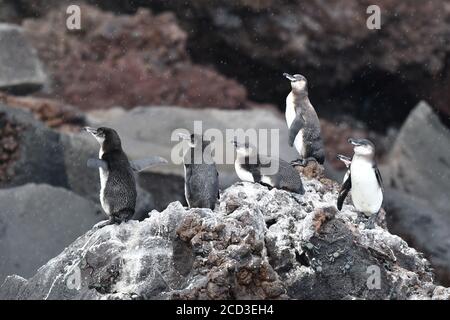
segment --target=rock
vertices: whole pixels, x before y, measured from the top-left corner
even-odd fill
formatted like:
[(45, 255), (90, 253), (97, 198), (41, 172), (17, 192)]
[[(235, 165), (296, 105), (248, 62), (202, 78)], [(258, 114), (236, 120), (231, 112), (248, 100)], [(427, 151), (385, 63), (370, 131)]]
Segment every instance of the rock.
[(85, 118), (83, 113), (82, 113), (74, 107), (62, 103), (54, 100), (28, 96), (29, 97), (19, 97), (5, 94), (0, 92), (0, 102), (11, 107), (16, 107), (25, 109), (31, 111), (37, 119), (45, 123), (49, 127), (64, 131), (79, 131), (80, 127), (85, 124)]
[(426, 102), (420, 102), (410, 114), (400, 131), (393, 148), (387, 158), (383, 176), (387, 185), (405, 192), (415, 197), (425, 199), (434, 210), (450, 217), (450, 199), (447, 194), (450, 189), (450, 132), (440, 121)]
[(116, 15), (103, 12), (92, 6), (81, 5), (82, 19), (81, 31), (72, 31), (64, 28), (66, 18), (65, 11), (57, 6), (44, 17), (37, 19), (27, 19), (23, 23), (27, 36), (36, 48), (41, 58), (52, 76), (54, 84), (52, 97), (62, 98), (66, 102), (84, 109), (108, 108), (117, 105), (129, 108), (139, 105), (157, 104), (164, 105), (179, 105), (189, 107), (203, 107), (236, 108), (245, 107), (249, 104), (245, 88), (236, 82), (217, 73), (212, 68), (192, 63), (186, 49), (187, 33), (180, 28), (174, 15), (170, 13), (154, 14), (149, 10), (141, 9), (134, 15)]
[(17, 20), (18, 20), (19, 16), (17, 9), (13, 2), (9, 0), (0, 0), (0, 5), (1, 9), (0, 14), (0, 23), (5, 22), (13, 22)]
[(430, 261), (435, 271), (436, 279), (440, 284), (450, 286), (450, 216), (434, 211), (428, 202), (415, 196), (408, 195), (393, 189), (386, 189), (383, 206), (389, 214), (387, 216), (388, 227), (391, 232), (400, 236), (408, 242), (408, 244), (423, 252)]
[(29, 44), (24, 36), (21, 28), (15, 25), (0, 23), (0, 90), (8, 90), (17, 93), (24, 94), (32, 92), (41, 88), (46, 84), (47, 78), (35, 51)]
[(198, 109), (192, 110), (179, 107), (158, 107), (139, 107), (129, 111), (117, 108), (106, 111), (91, 111), (88, 115), (88, 122), (95, 126), (103, 125), (115, 128), (123, 139), (126, 150), (132, 158), (140, 158), (155, 154), (172, 160), (168, 165), (156, 167), (151, 171), (166, 174), (184, 176), (184, 170), (182, 164), (174, 164), (172, 157), (172, 151), (178, 140), (173, 142), (170, 140), (173, 132), (177, 129), (182, 128), (193, 131), (195, 121), (201, 122), (203, 133), (210, 128), (217, 129), (222, 132), (224, 140), (219, 141), (216, 157), (220, 174), (220, 183), (222, 187), (226, 187), (238, 180), (233, 165), (219, 164), (219, 160), (223, 163), (225, 159), (222, 144), (227, 143), (226, 148), (234, 150), (232, 146), (226, 142), (226, 129), (266, 129), (268, 134), (275, 129), (274, 133), (279, 133), (279, 155), (286, 160), (292, 160), (298, 157), (296, 151), (287, 144), (288, 138), (287, 126), (282, 115), (271, 109), (228, 110), (208, 109)]
[(305, 179), (306, 193), (303, 197), (275, 189), (270, 190), (258, 184), (238, 183), (225, 190), (215, 211), (207, 209), (186, 209), (178, 202), (171, 203), (163, 212), (152, 211), (150, 217), (141, 222), (133, 221), (89, 231), (80, 237), (61, 253), (39, 269), (35, 275), (27, 280), (16, 276), (9, 276), (0, 288), (0, 298), (5, 299), (350, 299), (447, 299), (450, 293), (450, 289), (433, 284), (433, 275), (426, 259), (399, 237), (382, 228), (365, 229), (363, 219), (348, 205), (344, 205), (343, 211), (337, 212), (335, 205), (338, 185), (324, 185), (314, 179)]
[[(4, 124), (10, 133), (5, 137), (1, 136), (2, 149), (7, 148), (6, 159), (0, 159), (0, 189), (32, 182), (37, 183), (43, 183), (68, 189), (99, 204), (98, 194), (100, 189), (98, 170), (93, 170), (86, 167), (87, 159), (98, 156), (98, 143), (87, 134), (61, 133), (48, 128), (38, 121), (29, 113), (19, 109), (0, 105), (0, 123)], [(152, 196), (142, 189), (138, 187), (138, 198), (136, 217), (142, 217), (155, 207)]]
[(42, 184), (28, 184), (18, 187), (0, 190), (0, 247), (2, 254), (0, 261), (0, 276), (1, 282), (8, 274), (15, 273), (23, 277), (31, 277), (41, 265), (56, 255), (79, 236), (89, 230), (96, 223), (104, 218), (96, 204), (77, 195), (65, 189)]

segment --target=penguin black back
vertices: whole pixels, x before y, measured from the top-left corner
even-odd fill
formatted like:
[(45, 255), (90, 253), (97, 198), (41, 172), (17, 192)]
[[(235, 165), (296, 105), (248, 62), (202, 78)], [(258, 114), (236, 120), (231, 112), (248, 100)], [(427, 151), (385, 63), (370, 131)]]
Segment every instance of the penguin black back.
[(219, 191), (218, 172), (215, 164), (208, 149), (211, 141), (204, 140), (202, 136), (192, 134), (188, 136), (179, 135), (184, 139), (189, 140), (189, 150), (186, 152), (184, 160), (185, 170), (185, 194), (186, 200), (190, 208), (209, 208), (213, 210), (215, 206), (216, 200), (219, 196)]

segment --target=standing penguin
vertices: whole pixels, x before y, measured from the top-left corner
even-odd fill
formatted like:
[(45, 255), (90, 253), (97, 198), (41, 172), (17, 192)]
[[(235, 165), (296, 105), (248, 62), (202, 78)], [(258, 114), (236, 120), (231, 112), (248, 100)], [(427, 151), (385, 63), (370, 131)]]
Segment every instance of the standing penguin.
[[(258, 154), (256, 148), (247, 142), (241, 143), (234, 139), (232, 142), (236, 149), (237, 156), (235, 160), (235, 169), (238, 176), (242, 181), (254, 182), (259, 183), (268, 187), (282, 189), (297, 193), (303, 195), (305, 192), (299, 173), (287, 162), (281, 159), (266, 156)], [(271, 169), (271, 168), (279, 168), (274, 174)]]
[(341, 210), (345, 199), (349, 191), (352, 190), (352, 201), (356, 209), (372, 219), (380, 210), (383, 200), (383, 188), (381, 174), (374, 160), (375, 150), (373, 143), (365, 139), (349, 139), (348, 142), (354, 145), (354, 155), (352, 159), (345, 179), (339, 193), (337, 204), (338, 209)]
[(209, 208), (214, 211), (216, 201), (219, 197), (219, 189), (218, 172), (208, 147), (210, 145), (210, 141), (205, 140), (202, 136), (193, 134), (189, 135), (182, 134), (178, 134), (180, 138), (188, 141), (188, 149), (184, 156), (185, 178), (185, 195), (189, 208)]
[(286, 100), (286, 109), (285, 114), (287, 125), (289, 129), (289, 138), (288, 142), (291, 147), (294, 146), (300, 155), (300, 159), (293, 162), (293, 164), (299, 164), (303, 166), (307, 165), (310, 160), (314, 160), (320, 164), (324, 164), (325, 154), (321, 134), (320, 123), (316, 112), (309, 99), (308, 94), (307, 81), (305, 77), (299, 74), (292, 75), (285, 73), (283, 74), (291, 83), (292, 89)]
[(103, 127), (97, 129), (89, 127), (83, 129), (93, 135), (100, 145), (99, 155), (99, 159), (88, 159), (87, 163), (88, 167), (95, 168), (99, 168), (100, 178), (100, 199), (101, 205), (109, 220), (98, 223), (94, 228), (100, 228), (107, 225), (117, 223), (126, 222), (133, 216), (135, 209), (137, 192), (135, 179), (133, 171), (138, 172), (156, 164), (167, 163), (167, 160), (159, 157), (152, 157), (140, 160), (130, 162), (122, 149), (121, 141), (117, 133), (114, 129)]

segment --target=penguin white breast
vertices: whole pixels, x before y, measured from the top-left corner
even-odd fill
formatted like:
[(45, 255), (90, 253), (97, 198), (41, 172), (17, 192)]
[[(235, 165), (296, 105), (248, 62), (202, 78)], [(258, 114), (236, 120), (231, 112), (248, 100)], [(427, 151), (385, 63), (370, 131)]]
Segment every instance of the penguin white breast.
[(293, 96), (292, 91), (287, 97), (286, 101), (286, 105), (285, 116), (288, 128), (290, 128), (296, 116), (296, 114)]
[[(110, 209), (110, 207), (105, 197), (105, 189), (109, 174), (108, 170), (104, 170), (103, 168), (99, 168), (100, 184), (100, 194), (99, 196), (101, 205), (106, 214), (109, 215), (111, 214)], [(99, 159), (101, 159), (103, 154), (103, 152), (102, 148), (100, 148), (99, 155)]]
[(351, 166), (351, 179), (352, 185), (351, 190), (352, 200), (354, 205), (357, 210), (367, 215), (370, 215), (376, 213), (380, 210), (382, 204), (383, 198), (382, 190), (378, 183), (373, 165), (370, 161), (365, 160), (353, 159)]
[(271, 186), (274, 187), (275, 187), (272, 179), (270, 176), (262, 176), (261, 178), (261, 182)]
[(236, 173), (241, 180), (244, 181), (250, 182), (254, 182), (254, 179), (252, 174), (248, 171), (242, 168), (241, 163), (240, 165), (239, 161), (235, 161), (235, 169)]
[[(295, 106), (292, 91), (288, 96), (286, 100), (286, 106), (285, 115), (286, 121), (288, 128), (290, 128), (296, 116)], [(303, 157), (305, 156), (306, 152), (304, 148), (303, 137), (303, 129), (298, 132), (298, 133), (294, 141), (294, 146), (298, 153)]]

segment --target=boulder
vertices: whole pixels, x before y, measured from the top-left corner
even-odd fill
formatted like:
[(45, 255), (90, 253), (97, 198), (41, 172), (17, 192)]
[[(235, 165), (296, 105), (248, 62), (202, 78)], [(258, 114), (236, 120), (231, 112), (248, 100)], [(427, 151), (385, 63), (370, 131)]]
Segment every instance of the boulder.
[(186, 209), (178, 202), (171, 203), (163, 212), (154, 211), (143, 222), (133, 221), (89, 231), (81, 236), (62, 252), (39, 269), (35, 275), (27, 279), (14, 275), (7, 277), (0, 289), (0, 298), (5, 299), (449, 299), (450, 289), (433, 284), (433, 275), (426, 259), (399, 237), (378, 226), (372, 229), (365, 228), (366, 220), (346, 204), (340, 213), (334, 208), (339, 187), (328, 180), (305, 179), (306, 194), (301, 196), (277, 189), (270, 190), (258, 184), (237, 183), (224, 191), (215, 210), (205, 209)]
[[(98, 156), (98, 143), (86, 133), (63, 133), (50, 129), (40, 122), (34, 119), (30, 113), (16, 108), (0, 105), (0, 122), (9, 127), (6, 138), (2, 138), (2, 148), (15, 146), (13, 150), (5, 153), (6, 157), (0, 163), (0, 188), (6, 188), (32, 182), (37, 183), (44, 183), (68, 189), (99, 204), (98, 194), (100, 189), (98, 170), (86, 168), (87, 159)], [(136, 217), (144, 217), (154, 206), (152, 196), (138, 186), (138, 199), (136, 211)]]
[(383, 168), (385, 183), (392, 187), (403, 191), (415, 197), (425, 199), (433, 209), (443, 215), (450, 216), (450, 200), (449, 196), (450, 184), (450, 130), (441, 123), (437, 115), (433, 113), (432, 108), (425, 102), (420, 102), (409, 115), (407, 120), (402, 127), (391, 151), (386, 160)]
[(423, 252), (432, 265), (436, 275), (436, 279), (440, 284), (450, 286), (450, 217), (434, 210), (426, 200), (390, 188), (385, 190), (383, 207), (389, 213), (386, 217), (389, 231), (400, 236), (408, 242), (408, 244)]
[(8, 90), (16, 93), (25, 94), (42, 88), (47, 83), (47, 78), (35, 51), (24, 36), (21, 28), (15, 25), (0, 23), (0, 90)]
[(4, 279), (8, 274), (15, 273), (23, 277), (31, 277), (41, 265), (60, 252), (80, 235), (91, 229), (93, 225), (104, 218), (98, 205), (65, 189), (42, 184), (31, 184), (8, 189), (0, 189), (0, 246), (1, 257), (0, 264), (0, 279)]

